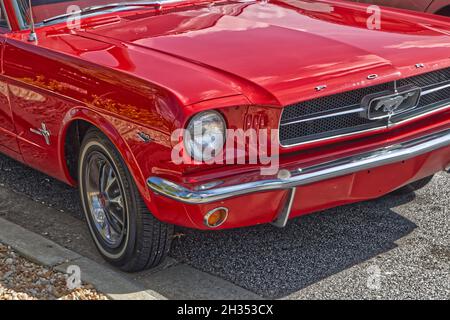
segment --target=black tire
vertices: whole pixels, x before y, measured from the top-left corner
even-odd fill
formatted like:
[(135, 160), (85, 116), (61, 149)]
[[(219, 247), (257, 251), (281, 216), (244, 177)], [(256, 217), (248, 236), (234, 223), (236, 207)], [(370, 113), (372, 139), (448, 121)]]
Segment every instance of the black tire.
[(392, 192), (392, 194), (397, 195), (404, 195), (412, 193), (423, 188), (428, 185), (431, 181), (433, 179), (434, 175), (432, 175), (425, 178), (418, 180), (400, 188)]
[[(142, 198), (128, 169), (119, 153), (109, 139), (102, 133), (95, 129), (91, 129), (86, 133), (81, 146), (78, 167), (78, 178), (81, 202), (91, 235), (98, 250), (105, 260), (124, 271), (135, 272), (154, 267), (161, 263), (168, 254), (173, 234), (173, 226), (159, 221), (150, 213)], [(108, 179), (113, 176), (114, 188), (121, 198), (115, 204), (120, 203), (120, 207), (113, 209), (119, 212), (121, 220), (116, 215), (107, 213), (111, 207), (110, 197), (106, 201), (104, 195), (99, 191), (99, 195), (93, 203), (93, 191), (88, 194), (87, 190), (92, 190), (94, 171), (100, 175), (96, 184), (104, 186), (105, 173), (100, 174), (104, 170), (105, 164), (109, 165), (109, 172)], [(103, 167), (100, 165), (104, 159)], [(112, 187), (109, 183), (107, 188)], [(109, 227), (104, 226), (109, 223)]]

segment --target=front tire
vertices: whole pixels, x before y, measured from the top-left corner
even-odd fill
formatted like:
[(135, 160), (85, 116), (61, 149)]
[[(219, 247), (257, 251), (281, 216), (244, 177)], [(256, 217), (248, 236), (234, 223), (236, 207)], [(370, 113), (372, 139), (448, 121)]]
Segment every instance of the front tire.
[(81, 147), (78, 168), (78, 178), (81, 202), (83, 207), (90, 232), (96, 246), (103, 258), (113, 265), (127, 272), (135, 272), (154, 267), (161, 263), (168, 253), (173, 233), (173, 226), (160, 222), (149, 212), (139, 193), (132, 177), (122, 158), (110, 140), (98, 130), (90, 129), (86, 134)]

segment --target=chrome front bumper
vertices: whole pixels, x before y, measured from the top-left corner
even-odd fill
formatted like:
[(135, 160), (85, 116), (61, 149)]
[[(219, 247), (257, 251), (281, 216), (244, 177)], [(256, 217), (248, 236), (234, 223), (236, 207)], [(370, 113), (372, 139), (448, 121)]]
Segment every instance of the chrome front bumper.
[[(354, 156), (346, 157), (312, 166), (291, 171), (283, 170), (282, 178), (263, 179), (251, 182), (226, 186), (222, 186), (211, 183), (190, 189), (158, 177), (150, 177), (147, 181), (148, 187), (155, 192), (174, 200), (190, 204), (201, 204), (214, 202), (237, 196), (264, 191), (290, 189), (290, 195), (283, 210), (289, 212), (295, 192), (296, 187), (333, 178), (405, 160), (445, 147), (450, 145), (450, 129), (440, 132), (366, 152)], [(281, 212), (279, 217), (285, 217)], [(286, 221), (281, 221), (282, 225)]]

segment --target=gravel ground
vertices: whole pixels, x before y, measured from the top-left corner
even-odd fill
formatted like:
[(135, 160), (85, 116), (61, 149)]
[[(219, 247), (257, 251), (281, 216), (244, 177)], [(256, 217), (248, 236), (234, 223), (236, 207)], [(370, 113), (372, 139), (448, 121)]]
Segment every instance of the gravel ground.
[(96, 291), (94, 287), (88, 284), (84, 284), (79, 288), (73, 290), (69, 290), (66, 284), (66, 275), (62, 273), (48, 269), (27, 260), (19, 256), (10, 248), (0, 243), (0, 300), (53, 300), (57, 299), (62, 300), (107, 300), (106, 296)]
[[(415, 194), (400, 196), (389, 195), (377, 200), (345, 206), (306, 216), (290, 221), (286, 228), (280, 229), (268, 225), (225, 231), (206, 232), (179, 228), (178, 233), (183, 235), (175, 239), (170, 255), (177, 260), (214, 275), (218, 276), (265, 297), (294, 299), (325, 298), (355, 299), (372, 298), (395, 299), (407, 298), (426, 299), (450, 299), (450, 201), (448, 197), (450, 175), (439, 173), (430, 185)], [(76, 191), (34, 170), (27, 168), (8, 158), (0, 156), (0, 185), (26, 195), (34, 200), (67, 212), (59, 217), (38, 217), (25, 213), (8, 214), (7, 208), (0, 208), (0, 215), (44, 235), (74, 250), (88, 255), (94, 251), (83, 226)], [(380, 282), (376, 288), (367, 286), (374, 269)], [(65, 228), (64, 220), (69, 221), (70, 228)]]

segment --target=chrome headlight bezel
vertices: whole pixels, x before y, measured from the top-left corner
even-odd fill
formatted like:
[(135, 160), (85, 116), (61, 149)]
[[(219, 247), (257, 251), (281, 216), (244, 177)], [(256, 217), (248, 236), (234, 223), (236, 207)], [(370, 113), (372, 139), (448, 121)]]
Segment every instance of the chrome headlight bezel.
[(197, 114), (191, 118), (186, 127), (183, 137), (184, 148), (189, 156), (195, 160), (200, 162), (212, 160), (222, 151), (225, 144), (226, 132), (227, 127), (224, 117), (218, 112), (214, 110), (207, 110), (209, 111), (204, 111)]

